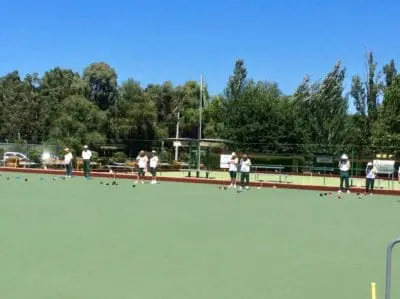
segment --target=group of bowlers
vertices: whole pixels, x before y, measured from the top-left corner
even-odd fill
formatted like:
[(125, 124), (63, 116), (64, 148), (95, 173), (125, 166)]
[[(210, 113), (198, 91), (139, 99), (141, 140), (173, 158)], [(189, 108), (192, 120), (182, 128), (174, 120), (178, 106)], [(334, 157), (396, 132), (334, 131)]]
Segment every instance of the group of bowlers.
[[(230, 184), (229, 188), (237, 188), (237, 182), (238, 174), (240, 171), (240, 184), (239, 188), (249, 189), (249, 185), (251, 165), (251, 161), (246, 154), (243, 154), (240, 161), (236, 154), (237, 153), (232, 153), (231, 158), (228, 163), (229, 164)], [(348, 156), (345, 154), (341, 156), (339, 163), (340, 175), (340, 182), (339, 193), (345, 192), (350, 193), (350, 186), (349, 182), (350, 176), (350, 171), (351, 165)], [(372, 162), (368, 162), (366, 169), (366, 175), (365, 192), (371, 194), (373, 193), (375, 181), (377, 173), (376, 167), (374, 166)]]
[[(350, 171), (351, 165), (348, 156), (345, 154), (341, 156), (339, 163), (340, 177), (340, 182), (339, 193), (345, 192), (350, 193), (350, 186), (349, 182), (350, 176)], [(377, 173), (377, 169), (372, 162), (368, 162), (365, 172), (366, 173), (365, 192), (367, 194), (373, 194), (374, 186)]]
[[(152, 150), (150, 160), (145, 151), (141, 150), (139, 154), (136, 159), (138, 167), (138, 175), (136, 183), (140, 180), (143, 185), (145, 176), (149, 169), (152, 176), (151, 184), (156, 184), (156, 178), (157, 168), (159, 164), (159, 160), (156, 151)], [(92, 153), (86, 144), (83, 148), (82, 154), (84, 177), (89, 180), (91, 170), (90, 165)], [(73, 156), (71, 148), (65, 148), (64, 161), (65, 169), (67, 178), (71, 178), (73, 169)]]
[(228, 163), (229, 164), (230, 184), (229, 188), (237, 188), (237, 181), (239, 171), (240, 173), (240, 184), (239, 188), (241, 189), (246, 188), (244, 189), (249, 189), (250, 174), (251, 166), (251, 161), (246, 154), (243, 154), (240, 160), (239, 159), (236, 154), (237, 153), (232, 152), (231, 158)]
[[(91, 169), (90, 165), (92, 156), (92, 153), (86, 144), (84, 147), (83, 145), (83, 150), (81, 155), (83, 162), (83, 168), (85, 180), (90, 178), (90, 173)], [(65, 152), (64, 157), (64, 162), (66, 173), (66, 177), (68, 178), (72, 178), (73, 164), (72, 162), (74, 157), (73, 158), (72, 150), (69, 148), (65, 148), (64, 151)]]
[(156, 179), (157, 169), (159, 165), (159, 159), (157, 155), (156, 151), (152, 150), (150, 159), (149, 160), (148, 156), (144, 150), (140, 151), (138, 157), (136, 158), (138, 169), (138, 175), (136, 183), (140, 180), (141, 184), (145, 184), (144, 183), (145, 176), (148, 171), (148, 165), (149, 167), (150, 173), (152, 177), (151, 184), (155, 184), (157, 183)]
[[(233, 152), (228, 163), (229, 165), (230, 183), (229, 188), (237, 188), (238, 173), (240, 173), (240, 183), (239, 188), (249, 189), (251, 162), (247, 154), (243, 154), (240, 160), (239, 159), (235, 152)], [(140, 181), (143, 185), (145, 178), (145, 176), (149, 169), (152, 177), (151, 184), (155, 184), (157, 183), (156, 179), (157, 169), (159, 165), (159, 159), (155, 150), (151, 151), (150, 159), (145, 151), (141, 150), (136, 158), (138, 169), (137, 183)], [(339, 193), (344, 192), (350, 193), (350, 183), (349, 185), (351, 163), (347, 155), (345, 154), (341, 156), (339, 163), (340, 177), (340, 182)], [(377, 172), (376, 168), (372, 162), (368, 162), (366, 169), (366, 183), (365, 192), (372, 194), (374, 189), (374, 185)], [(90, 178), (90, 165), (92, 153), (86, 144), (83, 148), (82, 155), (84, 175), (85, 178)], [(66, 177), (72, 177), (72, 165), (73, 155), (71, 149), (67, 148), (65, 150), (64, 161), (66, 172)]]

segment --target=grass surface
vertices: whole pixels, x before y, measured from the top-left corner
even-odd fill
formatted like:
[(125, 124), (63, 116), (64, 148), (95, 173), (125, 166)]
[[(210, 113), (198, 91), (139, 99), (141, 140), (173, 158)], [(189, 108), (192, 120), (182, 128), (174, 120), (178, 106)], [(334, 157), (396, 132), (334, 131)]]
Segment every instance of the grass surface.
[[(111, 298), (176, 299), (249, 299), (268, 298), (291, 299), (370, 298), (369, 285), (372, 280), (378, 283), (378, 299), (383, 297), (386, 245), (400, 234), (400, 204), (395, 197), (371, 196), (359, 201), (356, 195), (347, 195), (343, 201), (334, 196), (320, 197), (318, 192), (270, 189), (252, 190), (240, 193), (230, 190), (221, 190), (214, 186), (195, 184), (164, 183), (157, 185), (138, 185), (132, 189), (132, 181), (120, 180), (118, 186), (100, 184), (101, 179), (86, 181), (79, 177), (68, 180), (52, 180), (51, 176), (23, 175), (16, 181), (15, 174), (4, 173), (0, 178), (0, 266), (0, 298), (19, 299), (107, 299)], [(394, 264), (393, 298), (400, 294), (397, 284), (400, 272)], [(399, 261), (395, 252), (394, 262)]]
[[(280, 183), (289, 183), (303, 185), (328, 186), (333, 186), (339, 188), (339, 178), (326, 175), (326, 177), (320, 176), (302, 175), (304, 176), (296, 175), (292, 175), (282, 174), (282, 175), (271, 173), (261, 173), (257, 175), (255, 173), (251, 173), (250, 180), (254, 182), (258, 181)], [(397, 180), (390, 181), (386, 180), (377, 178), (375, 184), (376, 189), (395, 190), (400, 190), (400, 185)], [(228, 181), (230, 175), (226, 172), (218, 171), (212, 171), (209, 179), (222, 179)], [(162, 172), (161, 175), (165, 177), (187, 177), (187, 171), (173, 171), (169, 172)], [(365, 188), (365, 178), (352, 178), (354, 188), (355, 187), (360, 187)], [(196, 171), (192, 172), (192, 177), (195, 177), (195, 172)], [(202, 177), (204, 178), (206, 174), (202, 173)]]

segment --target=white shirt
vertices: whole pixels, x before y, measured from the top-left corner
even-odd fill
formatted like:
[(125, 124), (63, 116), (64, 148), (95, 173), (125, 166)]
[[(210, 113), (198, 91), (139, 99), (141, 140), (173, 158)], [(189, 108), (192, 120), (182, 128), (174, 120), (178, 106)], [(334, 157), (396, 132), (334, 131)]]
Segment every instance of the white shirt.
[(348, 159), (347, 161), (339, 162), (339, 165), (340, 171), (349, 171), (350, 169), (350, 162)]
[(150, 167), (152, 168), (156, 168), (158, 164), (159, 159), (157, 158), (159, 157), (155, 156), (151, 158), (150, 161)]
[(143, 156), (143, 157), (138, 156), (137, 159), (139, 168), (146, 168), (147, 166), (148, 159), (147, 156)]
[(67, 164), (68, 164), (72, 161), (73, 157), (72, 153), (71, 152), (67, 153), (64, 157), (64, 163)]
[(366, 178), (373, 179), (377, 178), (376, 177), (376, 171), (375, 167), (372, 167), (370, 170), (367, 166), (366, 173)]
[(247, 161), (241, 160), (241, 172), (250, 172), (250, 169), (251, 163), (250, 159), (245, 160)]
[(85, 160), (90, 160), (92, 156), (92, 152), (89, 150), (86, 150), (82, 151), (82, 158)]
[(231, 159), (229, 162), (229, 171), (236, 172), (237, 172), (238, 168), (238, 158), (233, 158), (235, 159)]

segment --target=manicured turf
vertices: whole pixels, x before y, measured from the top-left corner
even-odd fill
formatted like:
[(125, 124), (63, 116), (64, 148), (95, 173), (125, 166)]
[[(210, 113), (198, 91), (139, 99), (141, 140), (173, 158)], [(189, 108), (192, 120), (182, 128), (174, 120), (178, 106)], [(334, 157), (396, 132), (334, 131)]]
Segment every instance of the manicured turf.
[[(327, 174), (325, 178), (323, 176), (307, 175), (280, 174), (268, 173), (261, 173), (257, 174), (253, 172), (250, 176), (251, 181), (255, 182), (257, 181), (279, 183), (287, 183), (299, 185), (326, 186), (339, 188), (339, 179), (337, 176), (333, 177)], [(375, 188), (381, 190), (400, 190), (400, 185), (396, 179), (388, 181), (386, 176), (379, 176), (375, 182)], [(176, 177), (178, 178), (187, 177), (188, 173), (187, 171), (182, 171), (176, 172), (172, 171), (170, 172), (162, 172), (161, 175), (167, 177)], [(225, 180), (229, 178), (229, 174), (227, 172), (219, 171), (213, 171), (210, 175), (210, 179), (221, 179)], [(354, 187), (358, 187), (365, 188), (365, 179), (356, 177), (351, 179)], [(206, 174), (202, 173), (202, 177), (204, 178)], [(194, 172), (191, 176), (195, 176)]]
[[(0, 266), (0, 298), (21, 299), (107, 299), (111, 298), (180, 299), (255, 299), (264, 298), (291, 299), (370, 298), (369, 285), (374, 279), (378, 285), (379, 298), (383, 298), (386, 244), (400, 234), (400, 204), (397, 197), (373, 196), (360, 200), (353, 194), (340, 201), (334, 195), (320, 197), (318, 192), (270, 189), (252, 190), (239, 193), (233, 190), (224, 190), (210, 185), (167, 183), (156, 185), (138, 185), (133, 189), (131, 181), (120, 180), (118, 186), (100, 184), (101, 179), (86, 181), (79, 177), (69, 180), (53, 179), (49, 176), (23, 175), (17, 181), (14, 174), (3, 173), (0, 179)], [(397, 285), (400, 267), (394, 267), (393, 298), (400, 293)], [(394, 255), (394, 262), (399, 261), (398, 254)]]

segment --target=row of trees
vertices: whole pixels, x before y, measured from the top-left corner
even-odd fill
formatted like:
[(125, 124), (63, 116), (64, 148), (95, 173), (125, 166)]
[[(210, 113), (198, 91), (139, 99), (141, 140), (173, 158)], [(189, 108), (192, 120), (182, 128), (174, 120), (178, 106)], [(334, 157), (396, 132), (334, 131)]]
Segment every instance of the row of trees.
[[(350, 92), (346, 94), (342, 86), (347, 72), (339, 61), (321, 82), (312, 82), (307, 75), (292, 95), (284, 95), (276, 83), (267, 81), (255, 81), (249, 78), (243, 59), (236, 61), (232, 76), (228, 80), (226, 88), (219, 96), (209, 96), (206, 86), (203, 91), (204, 99), (203, 138), (220, 138), (232, 140), (238, 150), (265, 151), (285, 151), (281, 145), (297, 145), (292, 147), (286, 147), (286, 151), (302, 151), (307, 144), (335, 145), (352, 144), (359, 147), (388, 145), (400, 147), (400, 117), (400, 75), (396, 72), (395, 62), (391, 61), (379, 69), (372, 52), (366, 58), (367, 71), (365, 76), (354, 75)], [(87, 143), (94, 147), (107, 143), (128, 144), (135, 140), (155, 140), (167, 137), (174, 137), (179, 114), (180, 137), (197, 138), (199, 122), (199, 111), (200, 85), (194, 81), (189, 81), (182, 85), (175, 86), (170, 82), (141, 86), (136, 80), (129, 79), (118, 86), (116, 71), (105, 63), (95, 63), (90, 65), (80, 74), (67, 69), (53, 68), (40, 77), (36, 74), (28, 74), (22, 79), (17, 71), (8, 74), (0, 78), (0, 136), (9, 142), (22, 141), (29, 143), (39, 143), (44, 142), (61, 145), (78, 146)], [(349, 113), (349, 102), (354, 102), (355, 113)]]

